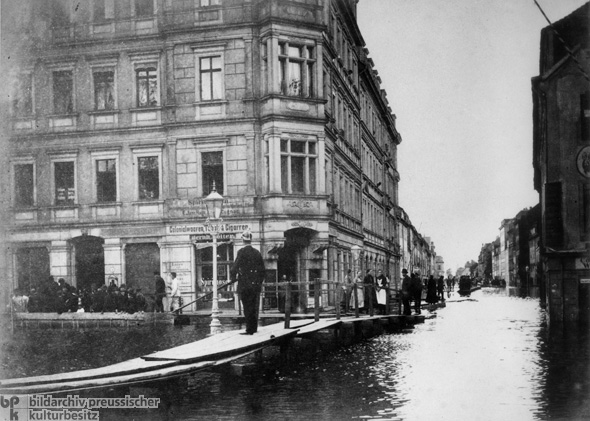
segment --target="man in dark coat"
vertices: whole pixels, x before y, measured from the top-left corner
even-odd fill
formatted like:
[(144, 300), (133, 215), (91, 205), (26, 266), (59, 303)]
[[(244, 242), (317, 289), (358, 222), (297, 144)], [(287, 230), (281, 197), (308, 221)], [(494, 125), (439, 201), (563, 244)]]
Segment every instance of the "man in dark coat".
[(237, 291), (241, 299), (243, 305), (246, 322), (246, 334), (252, 335), (257, 331), (259, 303), (259, 297), (265, 276), (265, 271), (264, 262), (260, 252), (251, 246), (252, 235), (248, 230), (241, 235), (245, 246), (239, 250), (230, 271), (231, 280), (238, 281)]
[(375, 282), (374, 278), (372, 274), (372, 269), (367, 269), (366, 274), (363, 281), (364, 285), (365, 292), (364, 297), (365, 302), (364, 305), (368, 314), (374, 309), (377, 304), (377, 297), (375, 287)]
[(164, 310), (162, 299), (166, 296), (166, 284), (164, 280), (160, 275), (160, 272), (156, 271), (154, 272), (155, 286), (155, 312), (163, 312)]
[(403, 278), (402, 283), (401, 287), (402, 287), (401, 293), (403, 309), (403, 315), (411, 315), (411, 301), (413, 294), (412, 279), (408, 276), (408, 272), (405, 268), (402, 270)]

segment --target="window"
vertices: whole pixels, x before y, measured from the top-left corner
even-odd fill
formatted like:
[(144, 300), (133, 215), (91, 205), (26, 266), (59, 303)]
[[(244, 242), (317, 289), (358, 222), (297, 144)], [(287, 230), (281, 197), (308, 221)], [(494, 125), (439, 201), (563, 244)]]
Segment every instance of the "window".
[(93, 12), (94, 21), (98, 22), (106, 20), (113, 19), (114, 17), (115, 0), (94, 0), (94, 7)]
[(152, 107), (158, 105), (158, 80), (157, 69), (154, 67), (136, 68), (136, 84), (137, 106), (140, 107)]
[(220, 152), (203, 152), (201, 156), (202, 158), (202, 186), (203, 196), (207, 196), (212, 191), (213, 183), (215, 183), (215, 188), (218, 193), (222, 195), (224, 190), (223, 175), (223, 152), (219, 151)]
[(316, 141), (287, 139), (281, 139), (281, 185), (283, 193), (298, 193), (315, 194), (316, 190), (316, 172), (317, 146)]
[(15, 116), (25, 116), (33, 114), (33, 91), (32, 74), (26, 73), (28, 74), (22, 74), (17, 77), (13, 101), (13, 112)]
[(55, 162), (54, 167), (55, 205), (70, 205), (75, 203), (75, 186), (74, 161), (67, 161), (65, 162)]
[(25, 164), (18, 164), (14, 166), (14, 205), (17, 207), (29, 207), (34, 205), (34, 166), (30, 163)]
[(99, 111), (104, 110), (111, 110), (115, 109), (115, 99), (114, 76), (114, 71), (110, 70), (106, 71), (93, 71), (94, 91), (95, 110)]
[(200, 97), (202, 101), (222, 99), (222, 61), (220, 56), (214, 56), (212, 57), (202, 57), (199, 59), (200, 77)]
[(138, 175), (139, 197), (140, 200), (150, 200), (159, 198), (159, 156), (146, 156), (138, 158)]
[(152, 17), (154, 13), (153, 0), (135, 0), (135, 13), (136, 17)]
[(53, 98), (54, 114), (69, 114), (73, 112), (73, 74), (71, 70), (65, 70), (61, 71), (53, 71)]
[(280, 76), (281, 85), (280, 89), (282, 94), (292, 96), (313, 97), (314, 85), (314, 70), (315, 66), (314, 47), (310, 46), (291, 45), (283, 41), (279, 46)]
[(116, 159), (101, 159), (96, 161), (96, 176), (97, 198), (97, 202), (102, 203), (115, 202), (117, 199), (117, 187), (116, 164)]

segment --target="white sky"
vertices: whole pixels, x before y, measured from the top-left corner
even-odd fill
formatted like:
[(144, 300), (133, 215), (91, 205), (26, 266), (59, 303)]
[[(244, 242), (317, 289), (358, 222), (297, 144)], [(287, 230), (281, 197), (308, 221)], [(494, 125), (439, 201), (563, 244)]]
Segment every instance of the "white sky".
[[(385, 90), (402, 138), (398, 151), (398, 169), (400, 173), (399, 203), (409, 215), (413, 224), (423, 236), (431, 237), (437, 254), (443, 256), (446, 268), (454, 271), (468, 260), (477, 260), (482, 243), (495, 241), (502, 220), (513, 217), (522, 209), (534, 206), (539, 200), (533, 185), (532, 149), (532, 107), (531, 78), (538, 75), (540, 30), (548, 24), (532, 0), (360, 0), (358, 7), (358, 23)], [(537, 0), (551, 21), (555, 22), (584, 4), (588, 0)]]

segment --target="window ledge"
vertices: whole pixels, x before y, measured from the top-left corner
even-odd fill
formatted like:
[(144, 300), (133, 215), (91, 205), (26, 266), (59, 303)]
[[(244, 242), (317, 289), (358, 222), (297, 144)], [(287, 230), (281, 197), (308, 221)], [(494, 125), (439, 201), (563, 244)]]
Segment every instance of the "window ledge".
[(112, 110), (98, 110), (88, 111), (88, 114), (91, 115), (103, 115), (120, 114), (121, 112), (120, 110), (116, 109)]
[(133, 113), (136, 112), (151, 112), (163, 110), (161, 106), (154, 106), (152, 107), (144, 107), (132, 108), (128, 110)]
[(196, 106), (211, 105), (217, 105), (228, 104), (229, 102), (228, 100), (222, 99), (220, 99), (218, 100), (197, 101), (192, 104)]
[(77, 204), (59, 205), (55, 204), (48, 207), (49, 209), (54, 210), (61, 210), (76, 209), (80, 207), (80, 205), (76, 203)]
[(89, 206), (94, 207), (120, 207), (122, 206), (122, 202), (117, 201), (115, 202), (98, 202), (90, 204)]
[(66, 114), (51, 114), (46, 117), (50, 118), (55, 119), (60, 119), (75, 118), (79, 116), (79, 113), (68, 113)]

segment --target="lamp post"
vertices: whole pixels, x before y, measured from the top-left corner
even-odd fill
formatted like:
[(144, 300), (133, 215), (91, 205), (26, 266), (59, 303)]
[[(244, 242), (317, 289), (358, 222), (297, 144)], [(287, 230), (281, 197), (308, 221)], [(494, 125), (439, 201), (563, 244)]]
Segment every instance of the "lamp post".
[(223, 197), (216, 191), (214, 181), (211, 193), (204, 199), (206, 205), (208, 217), (205, 224), (212, 237), (212, 245), (213, 249), (212, 253), (213, 261), (213, 286), (212, 311), (210, 329), (211, 335), (223, 332), (222, 329), (221, 323), (218, 317), (220, 313), (218, 305), (218, 290), (217, 263), (217, 238), (222, 222), (221, 213), (223, 205)]

